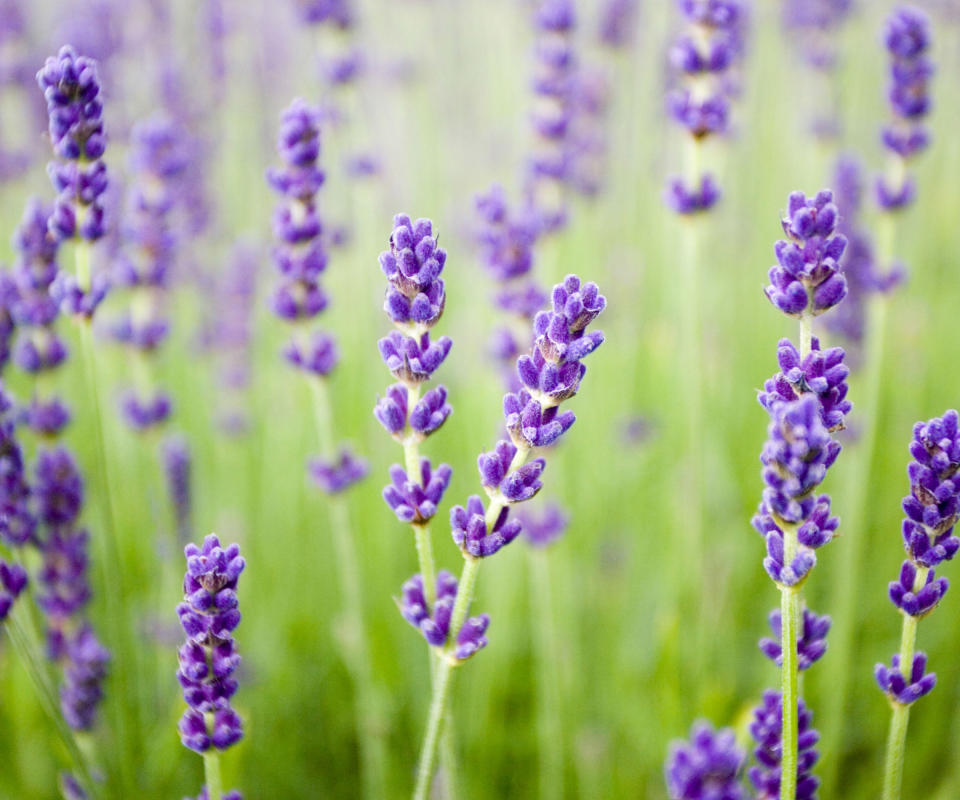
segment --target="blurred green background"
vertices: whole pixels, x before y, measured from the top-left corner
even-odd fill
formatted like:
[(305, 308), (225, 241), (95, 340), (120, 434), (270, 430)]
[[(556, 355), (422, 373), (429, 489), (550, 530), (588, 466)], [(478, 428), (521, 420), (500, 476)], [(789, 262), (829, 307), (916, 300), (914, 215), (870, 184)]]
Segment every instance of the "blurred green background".
[[(754, 394), (776, 367), (776, 341), (797, 331), (761, 293), (788, 192), (828, 187), (838, 146), (818, 144), (808, 131), (812, 108), (827, 100), (825, 86), (802, 65), (780, 28), (777, 3), (756, 2), (734, 132), (708, 149), (725, 195), (707, 222), (701, 276), (706, 484), (705, 575), (693, 575), (682, 529), (683, 379), (677, 358), (682, 224), (661, 203), (663, 179), (681, 168), (681, 138), (664, 113), (665, 46), (677, 23), (672, 3), (645, 2), (634, 48), (615, 54), (599, 50), (594, 37), (595, 3), (581, 3), (580, 57), (608, 67), (613, 82), (607, 190), (593, 201), (576, 200), (568, 230), (539, 251), (536, 273), (547, 284), (572, 271), (599, 283), (610, 305), (598, 324), (607, 336), (572, 407), (579, 418), (563, 446), (550, 453), (543, 495), (561, 501), (573, 515), (570, 531), (547, 552), (550, 609), (560, 645), (548, 670), (559, 689), (559, 729), (548, 743), (562, 771), (563, 797), (665, 798), (661, 766), (669, 743), (699, 717), (743, 728), (750, 707), (779, 675), (755, 647), (779, 595), (762, 569), (763, 543), (749, 525), (761, 490), (758, 456), (768, 420)], [(459, 573), (461, 559), (448, 534), (447, 509), (479, 489), (474, 459), (498, 438), (502, 387), (485, 345), (495, 321), (490, 282), (471, 243), (472, 196), (496, 180), (515, 190), (529, 139), (531, 29), (527, 4), (511, 0), (359, 3), (359, 41), (372, 66), (359, 91), (346, 97), (353, 122), (326, 138), (322, 159), (332, 170), (321, 201), (333, 223), (349, 223), (353, 241), (334, 253), (324, 281), (334, 300), (321, 325), (338, 337), (343, 357), (330, 385), (338, 434), (370, 459), (371, 476), (348, 495), (352, 534), (360, 554), (367, 628), (389, 760), (387, 797), (410, 792), (429, 696), (424, 641), (398, 615), (393, 598), (416, 568), (412, 537), (378, 498), (388, 467), (402, 456), (370, 411), (390, 380), (375, 345), (391, 326), (381, 311), (383, 280), (377, 261), (397, 210), (432, 218), (448, 253), (446, 312), (437, 330), (454, 338), (454, 349), (437, 377), (448, 387), (455, 413), (423, 452), (454, 467), (454, 478), (432, 531), (439, 564)], [(225, 783), (252, 798), (360, 797), (351, 680), (338, 651), (341, 605), (325, 497), (306, 481), (305, 460), (318, 449), (307, 386), (277, 355), (288, 333), (265, 306), (273, 275), (268, 253), (272, 199), (264, 183), (279, 114), (293, 96), (319, 99), (312, 33), (297, 22), (289, 3), (229, 2), (227, 95), (204, 114), (217, 221), (184, 257), (203, 275), (222, 274), (240, 237), (262, 245), (248, 397), (249, 433), (228, 438), (214, 422), (228, 399), (214, 378), (215, 358), (196, 344), (200, 325), (224, 311), (197, 280), (177, 288), (173, 339), (160, 355), (159, 372), (175, 398), (174, 428), (186, 434), (194, 455), (195, 539), (210, 531), (240, 543), (248, 565), (239, 585), (243, 621), (235, 636), (244, 661), (235, 705), (246, 721), (246, 738), (224, 756)], [(815, 610), (832, 614), (852, 548), (864, 542), (848, 703), (834, 708), (826, 701), (836, 677), (830, 651), (806, 678), (805, 693), (817, 723), (836, 734), (822, 742), (822, 767), (838, 777), (822, 797), (876, 798), (889, 710), (871, 674), (898, 647), (900, 619), (885, 595), (902, 559), (899, 526), (910, 426), (958, 404), (957, 335), (960, 174), (960, 29), (945, 19), (935, 30), (933, 146), (917, 165), (918, 199), (899, 227), (898, 253), (909, 266), (909, 279), (891, 305), (875, 458), (869, 475), (852, 473), (851, 443), (825, 484), (842, 521), (854, 483), (868, 481), (869, 518), (822, 552), (805, 594)], [(104, 796), (162, 798), (198, 793), (202, 761), (180, 745), (175, 724), (184, 707), (175, 678), (181, 568), (155, 440), (131, 433), (110, 409), (128, 366), (125, 352), (104, 339), (97, 350), (125, 585), (123, 624), (140, 646), (117, 650), (99, 729), (85, 745), (112, 779), (119, 753), (136, 760), (137, 787), (105, 788)], [(538, 698), (544, 695), (533, 642), (545, 621), (532, 610), (530, 549), (520, 540), (484, 565), (473, 609), (491, 614), (490, 646), (456, 674), (454, 706), (463, 798), (538, 797)], [(903, 796), (960, 797), (960, 659), (954, 595), (919, 630), (939, 685), (911, 717)], [(112, 20), (133, 42), (105, 66), (107, 128), (120, 131), (156, 106), (152, 69), (167, 56), (195, 91), (210, 80), (204, 34), (193, 1), (173, 4), (173, 39), (153, 41), (147, 4), (130, 4)], [(0, 643), (0, 798), (50, 798), (69, 757), (5, 636)], [(864, 2), (841, 34), (842, 147), (879, 169), (887, 65), (878, 37), (888, 3)], [(3, 134), (36, 147), (35, 166), (20, 179), (0, 185), (1, 258), (30, 193), (49, 198), (44, 132), (15, 90), (3, 90)], [(57, 381), (76, 413), (66, 438), (88, 474), (95, 458), (76, 333), (63, 321), (73, 355)], [(31, 12), (30, 36), (41, 57), (63, 43), (54, 36), (65, 15), (89, 13), (96, 3), (42, 4)], [(373, 151), (384, 165), (379, 177), (350, 182), (336, 165), (359, 146)], [(93, 620), (104, 634), (103, 581), (118, 580), (95, 563)], [(111, 138), (106, 160), (114, 175), (123, 173), (126, 144), (121, 132)], [(103, 497), (91, 496), (85, 513), (94, 537), (102, 534)], [(4, 381), (20, 397), (30, 388), (12, 366)], [(860, 426), (857, 377), (853, 377), (851, 426)], [(128, 698), (115, 690), (121, 670), (134, 676)], [(118, 741), (118, 715), (134, 741)], [(647, 435), (631, 435), (642, 418)]]

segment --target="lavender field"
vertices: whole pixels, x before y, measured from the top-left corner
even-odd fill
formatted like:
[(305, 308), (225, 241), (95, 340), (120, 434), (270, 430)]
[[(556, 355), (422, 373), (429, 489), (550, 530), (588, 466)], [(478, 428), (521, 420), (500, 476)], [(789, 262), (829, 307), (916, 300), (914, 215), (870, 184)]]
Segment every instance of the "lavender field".
[(786, 800), (960, 798), (960, 637), (950, 583), (960, 542), (960, 386), (956, 268), (960, 252), (960, 3), (944, 0), (558, 0), (0, 0), (0, 800), (320, 798)]

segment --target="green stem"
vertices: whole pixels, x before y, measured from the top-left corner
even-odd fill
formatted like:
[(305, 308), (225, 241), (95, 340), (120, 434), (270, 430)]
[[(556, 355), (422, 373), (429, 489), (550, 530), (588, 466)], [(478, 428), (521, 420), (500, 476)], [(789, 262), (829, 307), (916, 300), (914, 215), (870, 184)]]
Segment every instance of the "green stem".
[[(342, 492), (328, 496), (328, 508), (341, 592), (344, 599), (345, 628), (344, 657), (356, 685), (355, 716), (360, 748), (365, 797), (383, 797), (386, 755), (378, 730), (380, 717), (379, 702), (375, 694), (365, 632), (362, 593), (362, 578), (345, 497)], [(313, 395), (316, 426), (322, 452), (331, 456), (334, 451), (332, 408), (325, 379), (309, 380)]]
[(211, 746), (203, 755), (205, 778), (208, 800), (222, 800), (223, 792), (223, 788), (220, 764), (220, 752)]
[[(139, 759), (127, 749), (137, 745), (126, 733), (126, 710), (134, 716), (134, 727), (139, 731), (140, 698), (136, 690), (138, 649), (126, 640), (132, 636), (132, 626), (125, 625), (121, 605), (121, 598), (126, 596), (124, 589), (124, 571), (121, 564), (114, 500), (110, 487), (106, 441), (102, 421), (102, 407), (99, 393), (91, 319), (79, 317), (79, 333), (84, 371), (91, 404), (91, 424), (95, 442), (94, 478), (104, 535), (92, 537), (98, 544), (104, 597), (113, 648), (130, 659), (124, 663), (124, 659), (117, 659), (113, 673), (118, 699), (112, 701), (117, 739), (127, 754), (118, 754), (123, 785), (132, 786), (131, 766)], [(78, 283), (86, 292), (91, 283), (90, 244), (80, 240), (75, 247), (75, 264)]]
[[(894, 701), (888, 738), (885, 761), (883, 787), (883, 800), (899, 800), (902, 780), (906, 739), (910, 708), (909, 704), (902, 704)], [(908, 681), (911, 674), (916, 647), (917, 632), (919, 619), (903, 613), (903, 618), (899, 659), (899, 670)], [(912, 591), (917, 592), (925, 585), (930, 568), (918, 567)]]
[(427, 800), (435, 762), (438, 738), (445, 714), (453, 667), (452, 661), (441, 657), (435, 671), (427, 728), (420, 757), (415, 788), (413, 796), (414, 800)]
[(557, 683), (557, 667), (559, 662), (556, 623), (553, 612), (552, 591), (549, 569), (548, 554), (541, 549), (529, 548), (531, 604), (537, 624), (534, 629), (536, 684), (539, 690), (537, 716), (540, 797), (558, 800), (563, 796), (564, 747), (562, 721), (560, 715), (560, 692)]
[[(798, 739), (798, 699), (797, 641), (799, 610), (799, 597), (796, 587), (781, 586), (781, 648), (782, 656), (781, 679), (782, 703), (782, 747), (780, 800), (795, 800), (797, 779)], [(790, 533), (785, 529), (785, 542)], [(796, 534), (793, 530), (792, 535), (796, 539)], [(789, 562), (785, 554), (785, 563)]]
[(809, 354), (812, 348), (812, 316), (806, 313), (802, 313), (800, 319), (800, 354), (801, 362)]

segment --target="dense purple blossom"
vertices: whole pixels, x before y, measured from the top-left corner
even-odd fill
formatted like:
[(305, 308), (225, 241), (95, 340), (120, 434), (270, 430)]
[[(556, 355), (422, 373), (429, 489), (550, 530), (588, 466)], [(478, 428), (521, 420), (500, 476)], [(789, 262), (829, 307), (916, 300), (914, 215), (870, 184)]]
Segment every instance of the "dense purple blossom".
[(37, 81), (46, 99), (49, 117), (49, 132), (54, 153), (59, 160), (50, 163), (49, 170), (50, 178), (58, 194), (50, 220), (51, 231), (60, 239), (79, 238), (94, 242), (105, 234), (104, 212), (102, 198), (107, 186), (107, 170), (102, 158), (105, 150), (106, 138), (103, 126), (99, 79), (95, 60), (77, 54), (71, 46), (63, 46), (56, 57), (49, 57), (44, 66), (37, 74)]
[(236, 691), (237, 683), (233, 675), (241, 659), (236, 651), (233, 632), (241, 620), (237, 599), (237, 581), (246, 564), (236, 543), (223, 549), (216, 535), (209, 534), (200, 548), (191, 543), (185, 547), (187, 566), (184, 582), (185, 601), (176, 608), (187, 642), (180, 648), (178, 676), (188, 708), (181, 719), (179, 726), (182, 742), (187, 747), (201, 753), (213, 746), (222, 750), (237, 742), (243, 735), (241, 719), (230, 706), (230, 700)]
[(813, 393), (820, 402), (821, 420), (829, 432), (844, 429), (846, 416), (853, 406), (846, 398), (848, 390), (846, 380), (849, 374), (849, 369), (844, 362), (844, 350), (838, 347), (821, 350), (818, 338), (812, 337), (811, 350), (801, 362), (799, 350), (787, 339), (781, 339), (778, 345), (778, 361), (781, 371), (766, 382), (758, 397), (761, 404), (770, 412), (776, 403), (796, 401), (805, 393)]
[(665, 777), (670, 800), (746, 800), (746, 794), (739, 782), (740, 772), (745, 761), (745, 753), (737, 746), (734, 731), (727, 729), (716, 731), (706, 722), (698, 722), (692, 727), (689, 741), (672, 743), (665, 768)]
[[(768, 689), (764, 694), (761, 704), (756, 708), (750, 726), (750, 733), (756, 744), (754, 754), (757, 764), (749, 769), (747, 774), (757, 793), (756, 800), (777, 800), (780, 796), (782, 747), (783, 705), (781, 693)], [(796, 800), (815, 800), (819, 780), (811, 771), (820, 757), (816, 747), (820, 735), (812, 726), (812, 714), (802, 701), (798, 698), (798, 728)]]
[(947, 591), (949, 584), (946, 578), (936, 578), (935, 571), (930, 569), (918, 588), (917, 584), (918, 570), (914, 563), (908, 560), (903, 562), (898, 580), (889, 583), (889, 596), (894, 605), (906, 614), (919, 618), (927, 615), (935, 608)]
[(445, 305), (444, 281), (440, 278), (446, 261), (446, 252), (438, 246), (431, 220), (418, 218), (414, 223), (407, 214), (397, 214), (394, 219), (394, 226), (390, 236), (390, 249), (380, 254), (380, 265), (388, 281), (384, 309), (392, 321), (403, 331), (415, 336), (423, 334), (438, 322)]
[(394, 464), (390, 469), (391, 484), (385, 487), (382, 494), (386, 503), (396, 515), (399, 521), (416, 525), (425, 525), (435, 514), (452, 477), (452, 469), (448, 464), (442, 464), (434, 470), (428, 458), (421, 458), (419, 466), (419, 474), (412, 477), (400, 465)]
[[(403, 585), (400, 607), (402, 615), (413, 626), (419, 630), (430, 645), (436, 647), (445, 647), (449, 638), (452, 613), (458, 589), (457, 579), (447, 571), (441, 570), (436, 577), (436, 599), (431, 610), (428, 606), (424, 591), (422, 575), (416, 574)], [(453, 648), (453, 657), (459, 661), (468, 659), (488, 644), (485, 634), (490, 622), (489, 615), (483, 614), (465, 620)]]
[[(804, 609), (802, 615), (801, 628), (797, 638), (797, 669), (805, 670), (822, 657), (827, 649), (826, 637), (831, 625), (830, 616), (819, 616), (808, 609)], [(759, 646), (763, 654), (782, 667), (782, 619), (780, 610), (776, 609), (768, 616), (773, 638), (764, 638), (760, 640)]]
[(936, 683), (936, 673), (925, 673), (927, 659), (925, 654), (917, 651), (914, 655), (910, 675), (905, 677), (900, 667), (900, 656), (894, 654), (890, 668), (884, 664), (877, 664), (875, 668), (875, 678), (880, 688), (889, 698), (892, 702), (902, 705), (908, 705), (932, 691)]
[(840, 303), (847, 291), (846, 280), (838, 264), (846, 246), (846, 238), (837, 232), (839, 213), (831, 192), (824, 190), (809, 200), (802, 192), (793, 192), (788, 199), (787, 215), (782, 219), (782, 227), (789, 240), (778, 240), (774, 248), (778, 263), (769, 270), (770, 283), (765, 290), (770, 301), (785, 314), (798, 317), (806, 313), (818, 315)]
[(489, 528), (485, 519), (486, 510), (479, 496), (473, 495), (468, 500), (466, 507), (457, 505), (450, 510), (450, 522), (454, 541), (466, 555), (475, 558), (489, 557), (514, 540), (521, 533), (521, 523), (517, 518), (509, 519), (509, 506), (503, 506), (497, 518)]

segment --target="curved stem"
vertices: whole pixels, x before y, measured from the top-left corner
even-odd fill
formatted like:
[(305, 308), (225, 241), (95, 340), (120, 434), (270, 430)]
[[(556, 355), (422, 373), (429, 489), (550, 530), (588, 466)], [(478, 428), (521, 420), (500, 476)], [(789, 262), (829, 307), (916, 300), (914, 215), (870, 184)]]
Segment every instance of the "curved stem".
[(453, 667), (452, 663), (446, 658), (441, 658), (436, 668), (433, 684), (432, 696), (427, 727), (419, 763), (415, 788), (413, 796), (414, 800), (427, 800), (435, 761), (439, 735), (445, 713)]
[(220, 764), (219, 751), (212, 747), (203, 753), (203, 758), (205, 777), (205, 781), (207, 792), (207, 800), (222, 800), (223, 792)]

